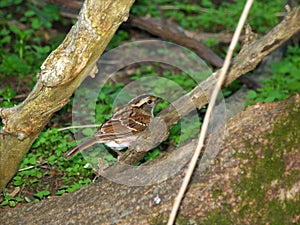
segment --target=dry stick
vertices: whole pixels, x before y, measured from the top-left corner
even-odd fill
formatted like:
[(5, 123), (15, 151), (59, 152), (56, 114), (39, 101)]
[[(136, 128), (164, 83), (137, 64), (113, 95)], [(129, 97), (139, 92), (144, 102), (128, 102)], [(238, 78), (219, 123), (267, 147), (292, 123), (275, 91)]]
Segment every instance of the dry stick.
[(212, 112), (214, 106), (219, 92), (225, 79), (227, 71), (228, 70), (233, 53), (235, 47), (237, 43), (246, 19), (253, 2), (253, 0), (247, 0), (243, 11), (233, 37), (226, 56), (224, 63), (210, 99), (206, 114), (205, 115), (199, 138), (197, 147), (193, 156), (191, 160), (187, 171), (180, 189), (173, 206), (168, 222), (168, 225), (173, 225), (179, 208), (180, 204), (185, 193), (191, 177), (202, 149), (204, 145), (204, 142)]
[(86, 128), (95, 127), (99, 127), (102, 125), (100, 124), (86, 124), (88, 125), (83, 125), (71, 126), (60, 128), (59, 127), (58, 131), (62, 131), (71, 129)]

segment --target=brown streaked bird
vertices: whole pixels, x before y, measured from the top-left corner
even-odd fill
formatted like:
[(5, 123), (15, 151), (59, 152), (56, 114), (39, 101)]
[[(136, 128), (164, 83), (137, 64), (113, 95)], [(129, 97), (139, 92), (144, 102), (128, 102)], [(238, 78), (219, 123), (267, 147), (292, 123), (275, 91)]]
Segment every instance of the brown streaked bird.
[(161, 101), (161, 98), (148, 94), (144, 94), (136, 97), (126, 104), (117, 108), (115, 112), (110, 119), (103, 123), (100, 127), (94, 134), (91, 138), (83, 142), (77, 146), (71, 149), (63, 155), (64, 157), (69, 158), (76, 154), (93, 145), (96, 143), (102, 143), (114, 150), (120, 150), (124, 148), (129, 147), (137, 138), (139, 134), (147, 128), (154, 116), (153, 113), (154, 108), (157, 102)]

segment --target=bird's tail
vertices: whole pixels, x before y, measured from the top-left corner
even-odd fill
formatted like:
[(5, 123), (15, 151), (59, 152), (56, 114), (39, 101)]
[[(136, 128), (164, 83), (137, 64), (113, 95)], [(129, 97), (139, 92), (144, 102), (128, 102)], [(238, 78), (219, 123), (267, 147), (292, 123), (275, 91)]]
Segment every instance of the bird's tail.
[(94, 137), (91, 138), (83, 142), (66, 152), (64, 155), (65, 158), (70, 158), (79, 152), (80, 152), (93, 145), (98, 142), (96, 138)]

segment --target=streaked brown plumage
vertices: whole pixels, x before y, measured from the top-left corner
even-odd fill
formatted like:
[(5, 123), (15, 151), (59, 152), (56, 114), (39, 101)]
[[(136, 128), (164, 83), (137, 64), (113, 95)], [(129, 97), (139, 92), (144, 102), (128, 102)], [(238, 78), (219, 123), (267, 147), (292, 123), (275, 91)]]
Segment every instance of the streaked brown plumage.
[(66, 153), (65, 152), (64, 157), (69, 158), (81, 151), (97, 143), (103, 143), (109, 147), (114, 150), (120, 150), (127, 147), (136, 140), (138, 134), (145, 130), (147, 128), (153, 117), (153, 110), (156, 104), (160, 99), (160, 98), (148, 94), (144, 94), (136, 97), (126, 104), (117, 108), (116, 111), (109, 120), (102, 124), (95, 134), (91, 138), (87, 140), (75, 147), (71, 149)]

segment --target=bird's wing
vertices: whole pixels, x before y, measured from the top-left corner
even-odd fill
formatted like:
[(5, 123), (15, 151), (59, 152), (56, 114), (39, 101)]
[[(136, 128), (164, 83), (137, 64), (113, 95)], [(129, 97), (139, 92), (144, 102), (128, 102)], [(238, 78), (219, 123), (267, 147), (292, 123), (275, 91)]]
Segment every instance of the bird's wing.
[(127, 121), (126, 120), (124, 121), (122, 120), (112, 119), (102, 124), (102, 125), (97, 133), (106, 134), (114, 134), (123, 133), (131, 133), (133, 130), (127, 125)]

